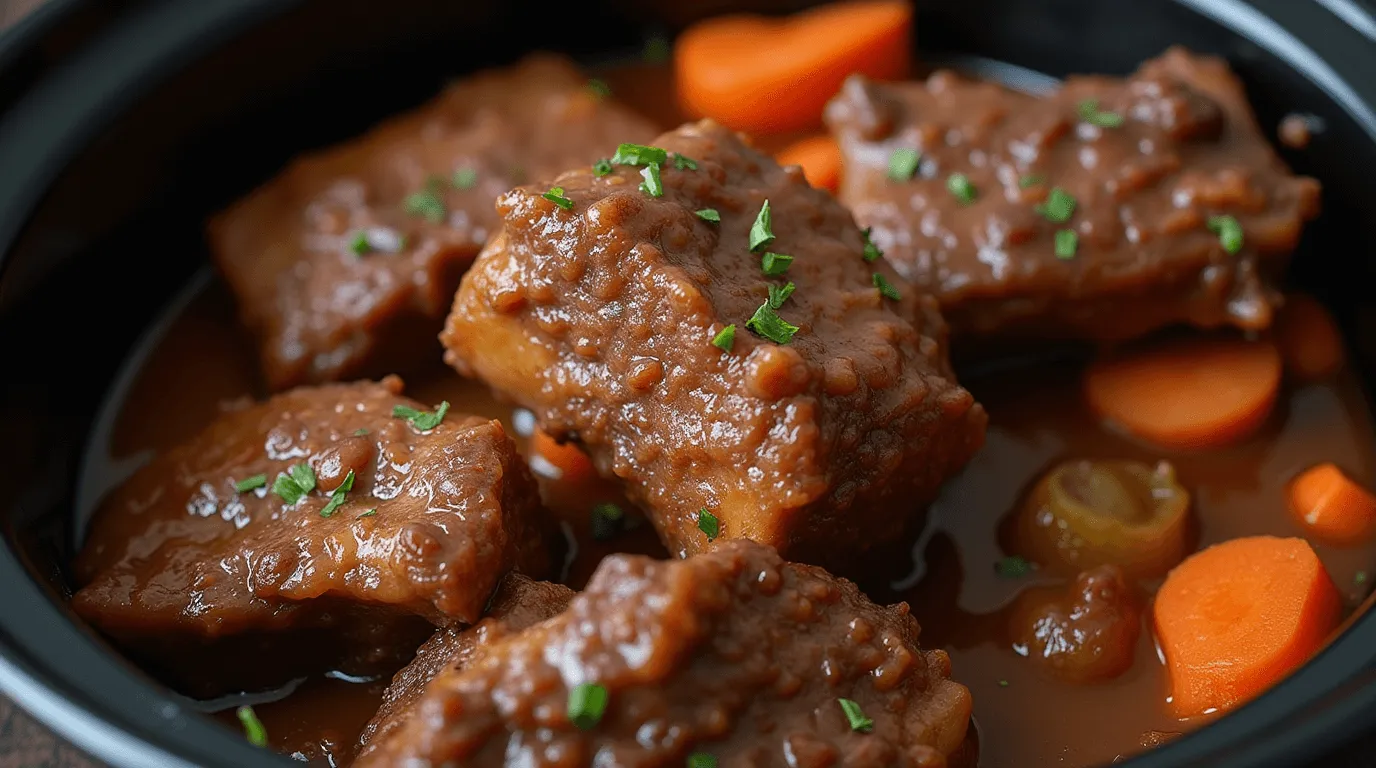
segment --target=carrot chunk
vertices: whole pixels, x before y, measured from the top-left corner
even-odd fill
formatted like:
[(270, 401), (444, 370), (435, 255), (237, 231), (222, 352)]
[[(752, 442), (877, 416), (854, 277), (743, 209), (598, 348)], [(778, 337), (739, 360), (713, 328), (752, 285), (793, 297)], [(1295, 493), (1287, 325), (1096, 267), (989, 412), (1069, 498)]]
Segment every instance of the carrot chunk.
[(1341, 600), (1338, 590), (1310, 545), (1302, 539), (1260, 536), (1230, 540), (1192, 555), (1170, 573), (1158, 593), (1154, 605), (1155, 628), (1170, 678), (1172, 709), (1181, 718), (1229, 710), (1257, 696), (1309, 659), (1322, 645), (1340, 622)]
[(532, 434), (531, 443), (532, 451), (559, 472), (559, 479), (568, 482), (580, 482), (595, 476), (595, 470), (589, 457), (574, 443), (560, 443), (543, 430), (538, 428)]
[(1098, 416), (1132, 435), (1166, 448), (1187, 450), (1218, 447), (1246, 438), (1263, 424), (1276, 401), (1281, 377), (1280, 355), (1272, 344), (1234, 339), (1197, 338), (1171, 341), (1098, 360), (1087, 369), (1084, 382), (1086, 399)]
[(1288, 374), (1303, 382), (1325, 381), (1333, 378), (1343, 366), (1345, 354), (1342, 336), (1334, 318), (1324, 306), (1312, 297), (1304, 295), (1292, 295), (1287, 298), (1277, 323), (1276, 337)]
[(835, 193), (839, 187), (842, 159), (838, 144), (829, 136), (813, 136), (796, 142), (786, 147), (775, 156), (779, 165), (797, 165), (802, 167), (805, 177), (813, 187), (830, 191)]
[(1356, 546), (1370, 541), (1376, 530), (1376, 496), (1349, 478), (1336, 465), (1325, 463), (1314, 467), (1299, 475), (1290, 485), (1290, 509), (1300, 526), (1315, 538), (1336, 546)]
[(861, 73), (875, 79), (898, 79), (907, 74), (911, 50), (912, 8), (903, 0), (863, 0), (826, 5), (783, 18), (742, 15), (720, 16), (700, 22), (683, 32), (675, 44), (675, 67), (680, 103), (685, 112), (696, 117), (710, 117), (733, 129), (763, 135), (819, 127), (824, 106), (851, 73)]

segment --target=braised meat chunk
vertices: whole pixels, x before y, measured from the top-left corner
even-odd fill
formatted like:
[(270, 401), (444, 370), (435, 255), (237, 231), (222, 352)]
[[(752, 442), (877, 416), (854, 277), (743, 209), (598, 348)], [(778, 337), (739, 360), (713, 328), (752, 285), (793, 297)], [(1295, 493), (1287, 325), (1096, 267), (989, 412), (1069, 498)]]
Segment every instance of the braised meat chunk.
[(560, 616), (495, 641), (469, 667), (441, 672), (424, 692), (410, 720), (356, 765), (577, 766), (605, 765), (682, 766), (691, 754), (710, 754), (723, 766), (886, 766), (908, 768), (944, 766), (965, 739), (971, 704), (968, 690), (949, 679), (949, 659), (944, 652), (918, 649), (919, 628), (904, 604), (876, 607), (854, 585), (815, 567), (786, 563), (770, 548), (749, 541), (733, 541), (681, 562), (617, 554), (604, 560), (588, 585)]
[(881, 84), (853, 78), (827, 108), (827, 119), (841, 146), (846, 166), (841, 197), (900, 273), (937, 296), (956, 336), (1122, 340), (1171, 323), (1263, 329), (1269, 325), (1280, 296), (1271, 285), (1297, 244), (1303, 224), (1319, 213), (1319, 183), (1290, 173), (1263, 138), (1239, 82), (1223, 61), (1173, 49), (1124, 80), (1096, 76), (1071, 78), (1055, 93), (1037, 97), (939, 72), (923, 83)]
[(441, 629), (419, 648), (413, 661), (395, 675), (384, 694), (382, 704), (377, 713), (364, 729), (359, 741), (359, 754), (365, 754), (404, 724), (414, 711), (414, 705), (432, 680), (444, 670), (458, 671), (467, 668), (494, 642), (554, 616), (565, 610), (575, 593), (567, 587), (547, 582), (538, 582), (514, 572), (507, 576), (493, 598), (485, 618), (477, 624), (463, 628), (452, 626)]
[(862, 556), (869, 546), (894, 538), (943, 480), (962, 466), (982, 442), (986, 414), (955, 381), (947, 360), (944, 327), (932, 299), (902, 283), (889, 266), (874, 260), (850, 214), (826, 193), (809, 187), (798, 168), (783, 169), (728, 130), (706, 120), (663, 135), (653, 147), (621, 146), (616, 166), (573, 170), (548, 185), (520, 187), (499, 198), (503, 227), (465, 277), (442, 338), (449, 362), (535, 413), (547, 433), (585, 445), (601, 472), (626, 482), (629, 495), (645, 508), (671, 551), (684, 556), (701, 550), (717, 537), (748, 538), (775, 546), (790, 559), (829, 564)]
[(586, 77), (564, 58), (538, 53), (507, 69), (481, 73), (455, 84), (427, 105), (384, 123), (359, 139), (299, 158), (281, 174), (212, 220), (209, 230), (212, 254), (236, 296), (243, 321), (259, 336), (263, 371), (272, 388), (404, 371), (439, 356), (433, 340), (463, 273), (498, 224), (492, 204), (496, 196), (528, 178), (542, 178), (577, 163), (592, 162), (610, 142), (647, 139), (656, 133), (648, 122), (589, 89)]
[(341, 605), (385, 606), (443, 623), (477, 621), (502, 576), (515, 568), (538, 577), (548, 569), (549, 559), (535, 482), (498, 422), (436, 410), (402, 396), (402, 381), (392, 376), (380, 382), (300, 388), (222, 416), (189, 442), (153, 460), (113, 493), (99, 510), (74, 570), (81, 586), (72, 603), (79, 614), (114, 637), (136, 641), (174, 636), (207, 639), (243, 632), (282, 630), (315, 622)]

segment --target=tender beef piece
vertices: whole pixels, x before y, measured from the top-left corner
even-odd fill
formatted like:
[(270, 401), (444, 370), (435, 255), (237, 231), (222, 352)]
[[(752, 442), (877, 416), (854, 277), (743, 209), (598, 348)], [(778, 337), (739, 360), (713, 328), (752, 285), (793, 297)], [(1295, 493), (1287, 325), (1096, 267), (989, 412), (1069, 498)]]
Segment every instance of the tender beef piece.
[[(808, 186), (798, 167), (782, 169), (735, 134), (707, 120), (662, 135), (656, 145), (697, 162), (695, 171), (670, 158), (660, 173), (664, 195), (655, 198), (638, 188), (647, 169), (620, 167), (603, 177), (584, 167), (555, 179), (573, 205), (568, 211), (542, 196), (549, 184), (518, 188), (498, 199), (504, 225), (465, 278), (442, 338), (451, 364), (534, 412), (548, 433), (584, 444), (601, 472), (624, 480), (631, 498), (646, 509), (670, 550), (682, 556), (706, 548), (699, 509), (719, 517), (722, 537), (745, 537), (773, 545), (794, 560), (834, 564), (856, 559), (869, 547), (895, 537), (942, 481), (960, 468), (982, 442), (986, 414), (954, 380), (945, 349), (946, 330), (931, 298), (905, 286), (886, 264), (865, 262), (861, 231), (831, 195)], [(774, 286), (797, 286), (776, 313), (801, 329), (786, 343), (775, 343), (746, 329)], [(795, 258), (784, 277), (767, 277), (749, 246), (749, 233), (766, 200), (772, 213), (773, 251)], [(899, 287), (901, 299), (885, 298), (875, 286), (876, 273)], [(734, 324), (734, 344), (727, 352), (712, 344), (716, 334)], [(707, 207), (719, 212), (719, 224), (694, 215)]]
[[(815, 567), (785, 563), (771, 548), (748, 541), (733, 541), (681, 562), (622, 555), (606, 558), (587, 587), (560, 616), (495, 641), (465, 669), (448, 668), (427, 687), (411, 719), (356, 765), (575, 766), (683, 766), (690, 753), (710, 752), (722, 766), (933, 768), (962, 748), (972, 707), (968, 690), (949, 679), (949, 656), (918, 648), (919, 628), (905, 605), (876, 607), (854, 585)], [(602, 685), (609, 695), (601, 721), (585, 731), (573, 726), (566, 712), (570, 690), (582, 683)], [(873, 723), (871, 732), (853, 732), (837, 699), (853, 700)]]
[[(846, 167), (841, 196), (902, 275), (937, 295), (956, 336), (1121, 340), (1178, 321), (1206, 327), (1229, 324), (1248, 329), (1267, 328), (1280, 298), (1270, 282), (1283, 269), (1300, 236), (1302, 224), (1318, 215), (1319, 183), (1291, 174), (1264, 140), (1240, 84), (1224, 62), (1173, 48), (1126, 80), (1075, 76), (1053, 95), (1031, 96), (939, 71), (924, 83), (882, 84), (852, 78), (828, 107), (826, 117), (842, 148)], [(1246, 233), (1241, 252), (1228, 254), (1208, 221), (1217, 215), (1233, 215)], [(917, 177), (907, 182), (888, 178), (890, 157), (898, 148), (917, 148), (922, 157)], [(1057, 186), (1078, 201), (1072, 219), (1054, 223), (1037, 211)], [(1097, 127), (1080, 116), (1089, 101), (1123, 119), (1122, 127)], [(979, 195), (965, 206), (946, 187), (952, 173), (966, 174)], [(1066, 228), (1079, 233), (1079, 248), (1069, 260), (1056, 257), (1055, 233)]]
[[(496, 196), (528, 178), (543, 178), (576, 163), (592, 162), (619, 141), (646, 140), (656, 132), (649, 122), (589, 90), (586, 77), (565, 59), (546, 54), (532, 56), (509, 68), (481, 73), (453, 85), (428, 104), (386, 122), (358, 139), (298, 158), (284, 172), (210, 221), (209, 236), (214, 259), (237, 298), (242, 318), (260, 339), (263, 371), (272, 388), (405, 371), (438, 357), (433, 341), (462, 274), (499, 222), (492, 206)], [(371, 245), (361, 256), (352, 249), (361, 232)]]
[[(76, 612), (104, 631), (131, 644), (164, 642), (170, 638), (213, 639), (246, 632), (282, 631), (336, 622), (342, 605), (422, 615), (437, 623), (476, 622), (503, 575), (514, 568), (538, 577), (550, 566), (536, 484), (499, 422), (451, 413), (428, 431), (392, 414), (395, 405), (425, 410), (427, 405), (402, 397), (402, 381), (390, 376), (382, 382), (300, 388), (220, 417), (193, 439), (153, 460), (113, 493), (100, 508), (74, 570), (81, 587), (72, 601)], [(312, 467), (317, 487), (293, 505), (272, 489), (276, 478), (301, 464)], [(328, 518), (326, 508), (352, 471), (352, 488)], [(236, 493), (235, 483), (264, 474), (267, 485)]]
[(575, 593), (567, 587), (547, 582), (536, 582), (517, 573), (508, 575), (495, 595), (486, 617), (479, 623), (466, 628), (450, 627), (439, 630), (418, 650), (413, 661), (397, 673), (384, 694), (382, 705), (360, 735), (358, 755), (367, 754), (376, 744), (384, 741), (407, 721), (414, 711), (414, 706), (428, 684), (445, 669), (459, 671), (468, 667), (496, 641), (563, 612)]

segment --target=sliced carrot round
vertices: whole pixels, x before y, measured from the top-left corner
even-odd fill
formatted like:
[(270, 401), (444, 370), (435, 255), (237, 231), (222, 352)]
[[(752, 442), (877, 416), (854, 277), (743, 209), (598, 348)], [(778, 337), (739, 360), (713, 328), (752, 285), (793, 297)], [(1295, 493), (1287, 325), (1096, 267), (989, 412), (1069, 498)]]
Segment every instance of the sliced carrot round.
[(1175, 340), (1100, 359), (1087, 368), (1084, 385), (1088, 404), (1101, 418), (1135, 436), (1166, 448), (1190, 450), (1223, 446), (1245, 438), (1261, 427), (1275, 404), (1281, 377), (1280, 357), (1273, 344), (1235, 339), (1200, 338)]
[(595, 469), (589, 457), (574, 443), (560, 443), (542, 429), (537, 428), (532, 434), (531, 445), (533, 452), (560, 473), (558, 479), (568, 482), (580, 482), (595, 476)]
[(1334, 318), (1320, 302), (1307, 295), (1288, 296), (1277, 322), (1276, 337), (1288, 373), (1303, 382), (1325, 381), (1333, 378), (1342, 368), (1345, 357), (1342, 335)]
[(1172, 707), (1179, 717), (1192, 717), (1230, 709), (1257, 696), (1307, 661), (1322, 645), (1340, 622), (1341, 600), (1338, 590), (1310, 545), (1302, 539), (1259, 536), (1227, 541), (1192, 555), (1170, 573), (1156, 596), (1153, 612), (1157, 636), (1170, 677)]
[(1376, 496), (1349, 478), (1336, 465), (1326, 463), (1314, 467), (1297, 476), (1290, 486), (1290, 508), (1297, 522), (1308, 534), (1327, 543), (1339, 546), (1356, 546), (1370, 541), (1376, 532)]
[(801, 167), (808, 182), (814, 187), (835, 193), (839, 187), (842, 160), (839, 145), (829, 136), (815, 136), (800, 140), (786, 147), (775, 156), (779, 165), (797, 165)]
[(743, 15), (717, 16), (690, 27), (674, 42), (675, 66), (679, 98), (684, 111), (696, 117), (710, 117), (733, 129), (762, 135), (819, 127), (824, 106), (850, 74), (861, 73), (875, 79), (897, 79), (907, 74), (911, 47), (912, 7), (903, 0), (861, 0), (826, 5), (783, 18)]

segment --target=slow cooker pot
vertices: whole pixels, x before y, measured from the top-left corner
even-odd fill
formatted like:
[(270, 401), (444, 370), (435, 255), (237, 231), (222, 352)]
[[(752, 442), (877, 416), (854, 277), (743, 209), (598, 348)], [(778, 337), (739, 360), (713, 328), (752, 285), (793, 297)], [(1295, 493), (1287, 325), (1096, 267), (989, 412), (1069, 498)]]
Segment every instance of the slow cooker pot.
[[(51, 0), (0, 39), (0, 358), (0, 521), (0, 688), (51, 728), (102, 760), (117, 766), (234, 766), (293, 763), (255, 748), (149, 680), (112, 651), (66, 609), (78, 462), (104, 394), (147, 324), (205, 262), (201, 228), (204, 217), (271, 174), (295, 153), (352, 136), (380, 118), (423, 101), (452, 76), (544, 47), (595, 60), (631, 50), (648, 30), (667, 33), (697, 18), (728, 10), (788, 11), (807, 4), (793, 0), (544, 3), (416, 0), (398, 6), (355, 0)], [(1324, 180), (1326, 208), (1292, 267), (1292, 282), (1323, 298), (1340, 317), (1365, 382), (1376, 382), (1376, 304), (1370, 296), (1376, 264), (1376, 229), (1367, 224), (1376, 197), (1376, 13), (1358, 0), (917, 0), (919, 58), (1000, 61), (1057, 77), (1072, 72), (1125, 73), (1173, 43), (1226, 56), (1242, 76), (1263, 125), (1273, 126), (1290, 111), (1314, 115), (1323, 126), (1306, 150), (1285, 152), (1295, 170)], [(1133, 766), (1367, 765), (1376, 721), (1376, 615), (1361, 611), (1326, 650), (1276, 689), (1219, 722), (1129, 762)]]

